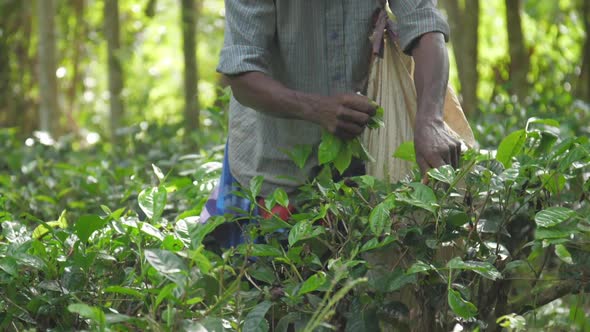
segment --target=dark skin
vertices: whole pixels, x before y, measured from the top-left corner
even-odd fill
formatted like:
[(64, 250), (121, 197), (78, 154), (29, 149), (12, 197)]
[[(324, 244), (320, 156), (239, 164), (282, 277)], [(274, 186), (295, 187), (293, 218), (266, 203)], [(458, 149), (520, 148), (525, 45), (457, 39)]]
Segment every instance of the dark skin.
[[(360, 135), (371, 117), (376, 111), (367, 97), (352, 93), (329, 96), (305, 93), (287, 88), (279, 82), (260, 72), (249, 72), (238, 75), (226, 77), (236, 99), (244, 106), (278, 117), (305, 120), (319, 125), (331, 133), (343, 139), (351, 139)], [(445, 130), (443, 118), (444, 99), (447, 87), (449, 66), (448, 55), (442, 33), (432, 32), (423, 35), (414, 42), (411, 52), (415, 62), (415, 70), (414, 77), (417, 94), (418, 107), (415, 124), (414, 139), (417, 162), (423, 174), (433, 168), (448, 164), (457, 167), (461, 152), (461, 143), (455, 139)]]

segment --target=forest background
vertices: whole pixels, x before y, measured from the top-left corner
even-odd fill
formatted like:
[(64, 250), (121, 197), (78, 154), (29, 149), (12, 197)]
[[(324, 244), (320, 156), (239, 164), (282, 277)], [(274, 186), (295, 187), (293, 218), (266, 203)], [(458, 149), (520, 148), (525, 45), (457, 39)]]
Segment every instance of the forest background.
[[(96, 213), (97, 206), (137, 205), (138, 195), (144, 185), (156, 181), (145, 171), (155, 164), (168, 172), (173, 183), (166, 188), (169, 192), (179, 189), (184, 195), (165, 209), (191, 212), (184, 215), (197, 215), (219, 171), (219, 163), (227, 132), (227, 102), (229, 94), (215, 70), (223, 41), (224, 7), (222, 0), (37, 0), (0, 0), (0, 137), (4, 160), (0, 161), (0, 201), (4, 206), (1, 221), (20, 219), (31, 230), (43, 221), (61, 220), (60, 213), (67, 210), (73, 220), (85, 213)], [(452, 30), (451, 41), (448, 45), (451, 57), (451, 85), (460, 93), (463, 106), (481, 148), (494, 150), (508, 134), (527, 125), (531, 116), (558, 120), (561, 134), (586, 137), (590, 132), (590, 2), (583, 0), (534, 1), (530, 0), (441, 0), (439, 5), (447, 16)], [(571, 305), (588, 306), (577, 299), (566, 299), (548, 311), (547, 320), (567, 327)], [(28, 318), (19, 310), (5, 309), (2, 326), (9, 326), (13, 317), (37, 326), (57, 324), (53, 321), (41, 321), (26, 308)], [(116, 174), (106, 174), (106, 160), (126, 169)], [(15, 308), (10, 295), (4, 294), (0, 306)], [(165, 179), (159, 168), (155, 167), (157, 179)], [(161, 318), (161, 310), (154, 309), (153, 315)], [(6, 265), (0, 264), (0, 269), (9, 274)]]

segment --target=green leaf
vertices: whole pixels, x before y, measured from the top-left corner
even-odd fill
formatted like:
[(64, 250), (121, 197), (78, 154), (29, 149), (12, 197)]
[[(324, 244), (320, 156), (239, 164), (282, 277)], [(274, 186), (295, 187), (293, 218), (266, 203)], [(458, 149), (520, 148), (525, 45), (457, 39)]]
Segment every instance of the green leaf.
[(512, 164), (512, 158), (518, 154), (523, 148), (526, 141), (527, 135), (526, 130), (519, 130), (510, 134), (502, 140), (497, 151), (496, 159), (502, 163), (505, 168), (509, 168)]
[(210, 260), (205, 255), (201, 253), (202, 249), (199, 249), (188, 252), (190, 253), (190, 258), (195, 264), (203, 274), (207, 274), (213, 267), (213, 266)]
[(201, 297), (193, 297), (193, 298), (186, 300), (185, 304), (186, 303), (188, 305), (192, 305), (203, 302), (204, 299)]
[(139, 291), (131, 288), (119, 286), (113, 285), (115, 286), (110, 286), (105, 288), (104, 291), (106, 293), (114, 293), (133, 296), (139, 299), (143, 299), (144, 295)]
[(584, 161), (588, 156), (588, 151), (582, 146), (577, 146), (572, 149), (561, 159), (559, 164), (558, 169), (562, 173), (569, 169), (575, 163)]
[(225, 223), (224, 217), (220, 216), (214, 216), (210, 218), (205, 222), (200, 222), (189, 226), (189, 233), (191, 240), (191, 245), (193, 249), (195, 249), (201, 246), (202, 242), (206, 236), (216, 229), (221, 224)]
[(10, 256), (5, 256), (7, 257), (0, 258), (0, 269), (14, 277), (18, 277), (19, 274), (18, 269), (18, 264), (16, 260), (12, 257)]
[(139, 222), (138, 224), (140, 231), (161, 241), (165, 240), (164, 239), (164, 235), (157, 228), (152, 225), (148, 223), (143, 222)]
[(284, 189), (280, 188), (278, 188), (274, 191), (273, 195), (274, 201), (280, 205), (286, 208), (288, 207), (289, 203), (289, 199), (287, 194)]
[(331, 162), (336, 159), (336, 158), (340, 152), (342, 145), (342, 140), (329, 133), (325, 131), (323, 132), (321, 142), (319, 146), (318, 155), (319, 164), (322, 165)]
[(384, 120), (383, 122), (384, 111), (383, 107), (379, 106), (376, 102), (372, 101), (373, 102), (373, 106), (376, 107), (376, 111), (375, 115), (370, 118), (368, 124), (367, 122), (367, 127), (370, 129), (375, 129), (384, 127)]
[(559, 229), (559, 227), (555, 228), (547, 228), (537, 227), (535, 231), (535, 239), (541, 240), (546, 239), (556, 239), (569, 238), (573, 234), (578, 232), (574, 229)]
[(43, 271), (46, 271), (47, 267), (46, 263), (39, 257), (34, 255), (31, 255), (21, 252), (19, 253), (18, 253), (13, 256), (19, 264)]
[(178, 273), (186, 273), (188, 270), (186, 264), (175, 254), (169, 251), (156, 249), (146, 249), (144, 253), (146, 259), (150, 265), (156, 269), (160, 273), (166, 275)]
[(564, 222), (572, 217), (576, 214), (573, 210), (567, 208), (561, 207), (552, 207), (546, 209), (539, 212), (535, 215), (535, 221), (538, 226), (547, 228), (552, 227)]
[(536, 149), (535, 150), (535, 156), (541, 156), (544, 154), (548, 153), (553, 146), (554, 146), (558, 139), (558, 136), (551, 133), (546, 132), (542, 132), (541, 135), (541, 139)]
[(428, 175), (434, 179), (448, 184), (452, 184), (455, 180), (455, 172), (454, 168), (450, 165), (445, 165), (438, 168), (432, 169), (428, 171)]
[(412, 141), (408, 141), (403, 143), (398, 147), (393, 155), (393, 157), (415, 163), (416, 162), (416, 158), (414, 144)]
[(57, 221), (51, 221), (40, 225), (35, 228), (32, 234), (32, 238), (37, 239), (41, 238), (42, 237), (50, 231), (46, 226), (46, 225), (51, 227), (52, 228), (59, 228), (63, 229), (67, 228), (68, 225), (66, 217), (66, 210), (63, 210), (59, 217)]
[(243, 244), (238, 247), (238, 252), (243, 255), (247, 255), (255, 257), (282, 257), (283, 253), (280, 249), (275, 247), (271, 245), (263, 244), (255, 244), (251, 245)]
[(154, 173), (160, 181), (161, 183), (164, 180), (165, 176), (164, 174), (159, 167), (154, 164), (152, 164), (152, 168), (154, 172)]
[(268, 331), (268, 324), (262, 324), (266, 322), (265, 317), (266, 314), (272, 305), (272, 302), (268, 301), (263, 301), (255, 306), (247, 315), (244, 322), (243, 331), (262, 332)]
[(379, 236), (383, 234), (387, 230), (391, 228), (392, 221), (390, 215), (391, 210), (395, 207), (395, 196), (391, 196), (373, 208), (369, 216), (369, 225), (371, 230), (374, 235)]
[(298, 292), (299, 296), (316, 290), (326, 284), (327, 280), (326, 274), (321, 271), (317, 273), (308, 278), (302, 285)]
[(565, 176), (562, 174), (553, 174), (552, 176), (548, 174), (542, 174), (541, 179), (546, 189), (553, 194), (557, 194), (563, 190), (565, 188), (566, 180)]
[(375, 159), (371, 156), (359, 137), (357, 137), (347, 143), (351, 146), (352, 154), (359, 159), (371, 162), (375, 162)]
[(155, 302), (155, 306), (156, 308), (166, 299), (170, 297), (173, 293), (174, 289), (176, 289), (177, 285), (173, 283), (170, 283), (165, 286), (161, 288), (159, 292)]
[(298, 144), (290, 151), (285, 151), (285, 152), (295, 163), (300, 169), (303, 169), (312, 152), (313, 148), (312, 145), (302, 144)]
[(338, 171), (341, 175), (347, 170), (350, 165), (352, 161), (352, 145), (349, 143), (352, 141), (346, 141), (342, 146), (339, 153), (338, 154), (334, 160), (334, 165)]
[(555, 252), (558, 257), (564, 262), (568, 264), (573, 264), (572, 256), (565, 246), (561, 244), (557, 244), (555, 247)]
[(313, 226), (311, 221), (307, 220), (302, 220), (296, 224), (292, 227), (289, 233), (288, 240), (290, 246), (292, 246), (296, 243), (302, 240), (313, 238), (318, 236), (324, 232), (323, 228)]
[(138, 200), (139, 206), (149, 219), (150, 218), (155, 223), (159, 222), (165, 207), (167, 199), (167, 192), (164, 186), (161, 186), (143, 190), (139, 195)]
[(514, 332), (522, 331), (526, 331), (526, 319), (522, 316), (511, 313), (512, 314), (502, 316), (497, 319), (496, 322), (498, 324), (502, 327), (511, 329), (508, 331), (516, 331)]
[(292, 227), (290, 224), (277, 217), (272, 217), (274, 218), (260, 220), (259, 223), (261, 231), (267, 234), (271, 233), (282, 228), (289, 229)]
[(255, 279), (265, 282), (269, 284), (273, 284), (276, 280), (276, 277), (273, 270), (269, 267), (264, 265), (254, 265), (256, 266), (250, 268), (249, 271), (250, 275)]
[(107, 221), (103, 219), (97, 215), (82, 215), (74, 224), (74, 233), (77, 235), (81, 242), (86, 243), (91, 235), (96, 231), (104, 227)]
[(250, 189), (252, 196), (252, 198), (255, 198), (259, 196), (260, 192), (263, 182), (264, 179), (263, 176), (254, 176), (250, 181)]
[(461, 317), (465, 319), (473, 318), (477, 313), (477, 308), (472, 303), (465, 300), (461, 297), (460, 293), (452, 289), (448, 289), (448, 303), (454, 313)]
[(447, 223), (456, 227), (459, 227), (464, 225), (470, 221), (469, 215), (463, 211), (455, 210), (450, 210), (448, 213), (446, 221)]
[(386, 237), (380, 242), (379, 242), (378, 238), (374, 237), (372, 238), (364, 244), (361, 248), (359, 252), (363, 252), (381, 248), (397, 240), (397, 236), (390, 235)]
[(484, 277), (492, 280), (501, 279), (502, 277), (501, 273), (491, 264), (487, 262), (471, 261), (462, 261), (460, 257), (455, 257), (447, 263), (447, 267), (453, 269), (465, 270), (469, 270), (481, 275)]
[(422, 208), (433, 213), (435, 213), (438, 207), (437, 200), (436, 196), (433, 190), (429, 187), (421, 183), (415, 182), (417, 183), (410, 183), (409, 186), (414, 189), (409, 193), (403, 193), (397, 196), (397, 200), (401, 201), (416, 207)]
[(89, 319), (93, 321), (101, 326), (104, 326), (106, 319), (104, 312), (100, 308), (92, 307), (82, 303), (77, 304), (70, 304), (68, 307), (68, 311), (75, 313), (85, 318)]
[(414, 274), (429, 271), (437, 269), (432, 265), (426, 263), (422, 261), (418, 261), (412, 265), (406, 272), (406, 274)]
[(292, 311), (283, 316), (282, 317), (277, 324), (274, 330), (276, 332), (286, 332), (290, 331), (290, 326), (295, 326), (296, 331), (299, 323), (300, 326), (309, 321), (310, 317), (306, 317), (300, 312), (296, 312)]
[(175, 252), (178, 251), (182, 250), (184, 247), (184, 243), (179, 239), (177, 239), (174, 235), (170, 234), (167, 234), (162, 243), (162, 248), (166, 250)]
[(409, 284), (414, 283), (416, 282), (416, 278), (415, 274), (410, 274), (400, 273), (400, 274), (390, 280), (387, 286), (386, 292), (392, 292), (396, 291)]
[(557, 128), (561, 127), (560, 126), (559, 122), (553, 119), (545, 119), (534, 117), (532, 117), (527, 120), (526, 129), (529, 130), (529, 127), (533, 124), (539, 124)]

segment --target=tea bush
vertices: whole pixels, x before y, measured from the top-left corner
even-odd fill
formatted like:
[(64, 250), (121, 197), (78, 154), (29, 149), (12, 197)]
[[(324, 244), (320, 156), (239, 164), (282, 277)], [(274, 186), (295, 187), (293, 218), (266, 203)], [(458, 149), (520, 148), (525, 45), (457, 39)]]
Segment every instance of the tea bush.
[[(211, 153), (183, 154), (181, 141), (165, 140), (167, 127), (139, 127), (129, 132), (129, 147), (124, 151), (98, 143), (81, 149), (65, 138), (51, 145), (43, 136), (21, 143), (10, 130), (0, 130), (0, 219), (3, 228), (0, 243), (0, 329), (10, 331), (30, 330), (167, 331), (320, 331), (325, 330), (362, 331), (391, 330), (450, 331), (458, 324), (468, 330), (523, 329), (528, 323), (522, 315), (569, 294), (582, 294), (590, 289), (589, 139), (560, 133), (560, 125), (556, 120), (531, 118), (524, 128), (506, 134), (496, 150), (470, 151), (464, 155), (460, 170), (444, 167), (429, 172), (427, 185), (416, 173), (399, 183), (386, 183), (366, 175), (333, 182), (334, 164), (329, 162), (316, 179), (302, 187), (295, 200), (299, 210), (287, 223), (275, 217), (261, 221), (254, 210), (214, 218), (203, 225), (197, 218), (220, 170), (221, 148), (207, 149)], [(212, 233), (220, 224), (238, 222), (252, 241), (230, 249), (220, 249)], [(565, 326), (582, 330), (590, 328), (581, 300), (573, 303)], [(279, 189), (259, 209), (269, 210), (274, 204), (289, 205), (289, 197)], [(257, 178), (240, 194), (255, 201), (263, 179)], [(411, 160), (409, 144), (396, 153)], [(241, 222), (256, 219), (258, 223)]]

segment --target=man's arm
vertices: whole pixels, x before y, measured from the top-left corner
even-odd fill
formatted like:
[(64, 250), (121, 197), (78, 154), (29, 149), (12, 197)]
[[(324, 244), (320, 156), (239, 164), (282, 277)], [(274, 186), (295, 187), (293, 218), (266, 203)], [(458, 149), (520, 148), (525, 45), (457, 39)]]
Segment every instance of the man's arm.
[(448, 55), (444, 43), (448, 39), (449, 29), (448, 24), (436, 7), (437, 0), (390, 0), (389, 3), (392, 10), (397, 17), (401, 47), (407, 53), (412, 55), (416, 64), (414, 77), (417, 94), (417, 101), (418, 107), (415, 125), (414, 138), (417, 161), (423, 174), (430, 169), (446, 164), (457, 166), (460, 156), (460, 143), (449, 135), (445, 128), (443, 117), (444, 102), (448, 79)]
[(423, 35), (417, 40), (411, 52), (416, 65), (414, 77), (417, 94), (418, 107), (415, 125), (414, 138), (417, 161), (423, 174), (429, 169), (438, 167), (448, 163), (457, 168), (461, 152), (461, 143), (450, 135), (445, 128), (443, 117), (444, 103), (448, 80), (449, 62), (443, 35), (437, 32), (431, 32)]
[(273, 116), (305, 120), (318, 124), (332, 133), (345, 139), (351, 138), (359, 135), (375, 110), (366, 97), (349, 94), (329, 97), (304, 93), (290, 89), (272, 78), (269, 61), (276, 38), (276, 8), (274, 0), (226, 0), (226, 26), (225, 37), (218, 71), (224, 74), (231, 87), (236, 100), (243, 105)]
[(333, 96), (324, 96), (305, 93), (290, 89), (262, 72), (253, 71), (235, 75), (229, 75), (225, 76), (232, 89), (235, 98), (240, 104), (270, 115), (278, 117), (305, 120), (318, 124), (330, 132), (344, 139), (351, 139), (361, 134), (371, 116), (375, 114), (375, 109), (371, 104), (368, 98), (354, 94), (344, 94)]

